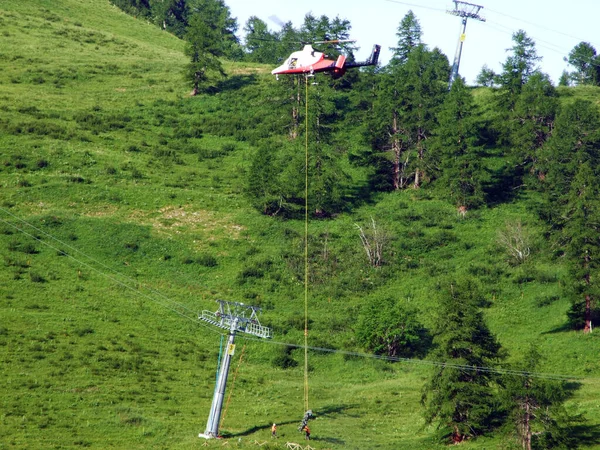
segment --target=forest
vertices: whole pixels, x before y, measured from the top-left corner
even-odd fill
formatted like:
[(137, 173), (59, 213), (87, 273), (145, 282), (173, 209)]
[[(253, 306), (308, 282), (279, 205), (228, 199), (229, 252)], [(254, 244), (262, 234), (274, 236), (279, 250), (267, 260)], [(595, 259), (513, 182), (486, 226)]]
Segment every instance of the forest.
[[(31, 11), (12, 0), (0, 8), (10, 46), (2, 52), (9, 62), (0, 78), (0, 189), (0, 250), (5, 264), (0, 284), (0, 351), (3, 390), (0, 447), (35, 448), (86, 446), (192, 448), (205, 444), (198, 439), (210, 404), (219, 349), (214, 330), (198, 327), (198, 313), (221, 298), (262, 307), (261, 323), (274, 329), (273, 345), (247, 340), (241, 353), (223, 438), (241, 448), (284, 448), (285, 441), (303, 439), (280, 425), (283, 439), (268, 441), (271, 422), (293, 429), (302, 417), (302, 376), (311, 381), (313, 448), (444, 448), (453, 443), (469, 448), (600, 448), (600, 421), (596, 325), (599, 319), (600, 195), (600, 58), (591, 44), (581, 41), (566, 57), (573, 72), (564, 72), (557, 87), (541, 69), (534, 41), (525, 30), (515, 31), (500, 74), (483, 67), (474, 87), (459, 77), (449, 86), (451, 67), (447, 55), (423, 42), (418, 16), (409, 10), (399, 23), (392, 59), (384, 64), (349, 71), (339, 78), (327, 73), (273, 77), (269, 71), (306, 42), (335, 59), (341, 53), (354, 62), (355, 42), (327, 43), (350, 38), (351, 24), (346, 18), (306, 15), (299, 29), (290, 22), (273, 31), (258, 16), (249, 19), (241, 31), (224, 0), (98, 0), (85, 6), (69, 0), (51, 6), (40, 0)], [(31, 41), (40, 48), (28, 54)]]

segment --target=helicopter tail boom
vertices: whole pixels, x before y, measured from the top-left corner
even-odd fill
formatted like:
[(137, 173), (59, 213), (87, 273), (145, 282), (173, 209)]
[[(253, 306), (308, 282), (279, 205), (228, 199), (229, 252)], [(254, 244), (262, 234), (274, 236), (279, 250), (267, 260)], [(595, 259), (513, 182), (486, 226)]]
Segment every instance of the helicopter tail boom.
[(374, 66), (378, 64), (381, 47), (380, 45), (375, 44), (371, 54), (366, 61), (362, 62), (350, 62), (346, 63), (346, 67), (355, 67)]

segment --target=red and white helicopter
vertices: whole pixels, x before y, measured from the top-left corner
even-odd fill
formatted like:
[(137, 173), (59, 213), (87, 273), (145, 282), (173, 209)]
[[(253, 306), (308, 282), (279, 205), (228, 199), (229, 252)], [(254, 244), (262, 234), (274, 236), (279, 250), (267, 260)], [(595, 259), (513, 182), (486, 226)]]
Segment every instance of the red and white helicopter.
[[(345, 73), (347, 69), (351, 68), (377, 65), (381, 47), (380, 45), (374, 45), (372, 52), (368, 59), (363, 62), (346, 61), (346, 55), (339, 55), (337, 60), (328, 59), (328, 56), (321, 52), (317, 51), (309, 43), (300, 51), (293, 52), (283, 64), (270, 72), (277, 76), (291, 74), (307, 74), (311, 75), (318, 72), (331, 72), (334, 77), (340, 77)], [(350, 42), (352, 41), (324, 41), (320, 43), (331, 43)]]

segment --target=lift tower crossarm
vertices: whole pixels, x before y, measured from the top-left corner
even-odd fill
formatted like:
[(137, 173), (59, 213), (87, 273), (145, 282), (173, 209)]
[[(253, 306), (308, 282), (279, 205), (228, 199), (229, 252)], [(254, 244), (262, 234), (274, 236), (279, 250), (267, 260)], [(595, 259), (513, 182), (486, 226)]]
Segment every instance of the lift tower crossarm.
[(484, 22), (487, 20), (482, 17), (477, 13), (484, 7), (479, 5), (469, 3), (456, 0), (454, 0), (455, 5), (455, 9), (451, 11), (446, 11), (450, 14), (465, 18), (471, 18), (479, 20)]
[(448, 13), (462, 18), (461, 25), (461, 33), (459, 39), (451, 72), (449, 83), (449, 89), (451, 88), (454, 81), (458, 76), (458, 73), (462, 51), (462, 48), (465, 37), (467, 19), (470, 18), (485, 22), (485, 18), (481, 17), (478, 12), (483, 8), (483, 6), (455, 0), (453, 0), (455, 5), (455, 9), (451, 11), (447, 11)]

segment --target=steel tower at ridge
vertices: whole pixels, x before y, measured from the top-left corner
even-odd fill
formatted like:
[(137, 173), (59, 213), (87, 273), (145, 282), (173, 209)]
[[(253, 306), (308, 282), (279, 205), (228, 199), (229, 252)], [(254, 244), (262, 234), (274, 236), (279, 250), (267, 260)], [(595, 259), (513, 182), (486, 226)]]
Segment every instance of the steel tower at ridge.
[(463, 43), (465, 39), (465, 35), (467, 19), (470, 18), (485, 22), (485, 18), (481, 17), (478, 13), (484, 7), (482, 6), (456, 0), (453, 0), (455, 5), (455, 9), (451, 11), (447, 11), (448, 13), (462, 18), (461, 27), (461, 31), (450, 76), (449, 85), (449, 89), (450, 89), (454, 81), (458, 76), (458, 72), (461, 58)]
[(236, 332), (242, 332), (263, 338), (271, 338), (271, 329), (260, 325), (257, 314), (261, 309), (254, 306), (247, 306), (242, 303), (230, 302), (222, 300), (216, 300), (219, 304), (219, 308), (216, 312), (206, 311), (202, 311), (199, 319), (221, 328), (228, 329), (229, 333), (227, 345), (218, 372), (218, 376), (205, 432), (200, 434), (199, 437), (207, 439), (217, 438), (219, 424), (231, 358), (234, 354), (235, 346), (234, 341)]

